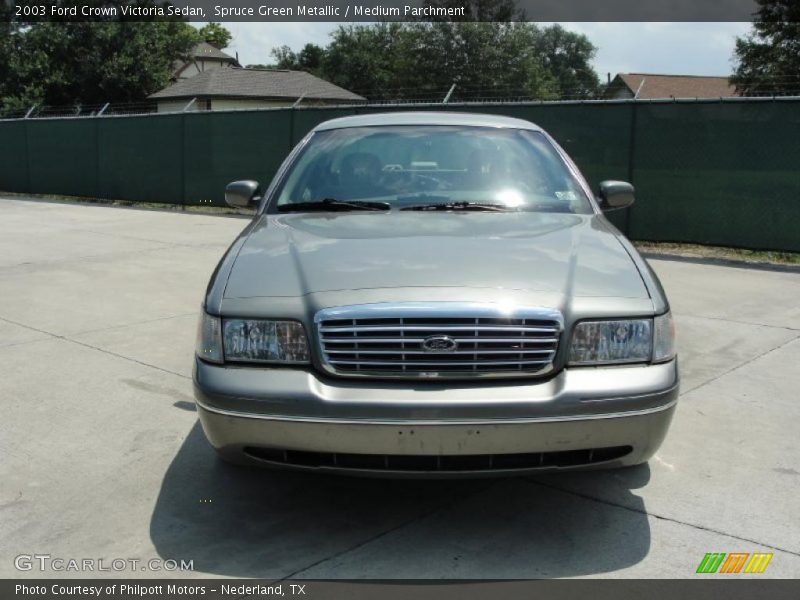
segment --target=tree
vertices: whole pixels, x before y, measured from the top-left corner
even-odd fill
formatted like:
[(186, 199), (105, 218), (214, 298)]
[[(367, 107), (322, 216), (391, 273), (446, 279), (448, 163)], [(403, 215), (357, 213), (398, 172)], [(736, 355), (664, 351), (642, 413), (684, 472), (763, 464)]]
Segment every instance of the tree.
[(297, 64), (300, 70), (308, 71), (314, 73), (318, 72), (321, 68), (325, 55), (325, 51), (322, 47), (308, 42), (301, 50), (297, 57)]
[(406, 62), (409, 57), (408, 44), (408, 36), (403, 37), (407, 29), (403, 24), (391, 22), (372, 25), (356, 25), (340, 26), (332, 35), (332, 40), (326, 50), (322, 66), (322, 76), (340, 86), (373, 99), (385, 99), (392, 96), (392, 90), (403, 86), (409, 76)]
[(596, 53), (596, 49), (586, 36), (569, 31), (557, 24), (540, 30), (533, 37), (534, 53), (540, 60), (544, 69), (557, 81), (561, 97), (565, 99), (582, 99), (595, 97), (600, 89), (600, 80), (590, 64)]
[(487, 99), (520, 97), (550, 99), (557, 97), (558, 89), (552, 74), (546, 71), (535, 51), (535, 41), (540, 31), (532, 24), (503, 22), (434, 22), (411, 25), (417, 39), (407, 63), (410, 68), (406, 86), (412, 89), (435, 85), (439, 91), (438, 100), (453, 82), (457, 85), (452, 99)]
[(19, 83), (14, 66), (18, 43), (20, 24), (15, 20), (11, 3), (0, 2), (0, 114), (9, 110), (18, 110), (22, 108), (22, 103), (13, 96), (18, 88)]
[(183, 20), (143, 21), (104, 20), (92, 22), (37, 22), (28, 24), (10, 35), (12, 51), (6, 55), (8, 62), (2, 104), (4, 110), (11, 110), (36, 103), (49, 105), (114, 103), (140, 101), (169, 84), (175, 61), (187, 59), (191, 49), (197, 42), (197, 31)]
[(274, 47), (271, 51), (271, 55), (276, 61), (275, 68), (284, 69), (292, 69), (297, 62), (297, 56), (287, 44), (279, 47)]
[(734, 59), (735, 67), (731, 81), (741, 95), (786, 94), (800, 94), (800, 4), (795, 0), (757, 0), (760, 7), (751, 33), (745, 37), (737, 38)]
[(210, 22), (198, 30), (201, 39), (221, 50), (227, 47), (230, 43), (232, 39), (232, 34), (224, 27), (218, 23)]
[[(341, 26), (332, 35), (331, 41), (323, 53), (319, 74), (334, 83), (374, 100), (441, 99), (452, 84), (456, 84), (454, 99), (506, 98), (519, 97), (555, 100), (560, 97), (593, 97), (598, 90), (599, 80), (590, 63), (596, 49), (586, 37), (556, 26), (541, 28), (527, 22), (418, 21), (411, 23), (387, 23)], [(481, 10), (508, 11), (508, 4), (503, 0), (492, 0)], [(277, 59), (291, 57), (291, 49), (283, 48), (273, 54)], [(436, 5), (446, 5), (448, 0), (441, 0)]]
[(290, 47), (285, 45), (280, 47), (273, 48), (271, 54), (276, 61), (272, 68), (307, 71), (315, 74), (320, 71), (325, 53), (324, 49), (312, 43), (307, 43), (298, 54), (293, 52)]

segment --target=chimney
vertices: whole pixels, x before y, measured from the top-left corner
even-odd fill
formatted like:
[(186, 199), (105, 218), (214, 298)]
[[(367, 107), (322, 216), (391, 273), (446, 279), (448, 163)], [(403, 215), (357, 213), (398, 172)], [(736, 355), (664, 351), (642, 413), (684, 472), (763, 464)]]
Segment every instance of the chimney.
[(611, 82), (611, 74), (609, 71), (607, 74), (607, 84), (610, 84)]

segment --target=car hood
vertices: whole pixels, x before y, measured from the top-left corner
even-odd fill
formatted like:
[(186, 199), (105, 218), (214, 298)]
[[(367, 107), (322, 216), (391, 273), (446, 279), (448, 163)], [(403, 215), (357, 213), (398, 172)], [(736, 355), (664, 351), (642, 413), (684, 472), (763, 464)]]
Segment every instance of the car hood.
[(514, 212), (505, 213), (401, 212), (376, 213), (298, 214), (261, 217), (247, 235), (231, 270), (224, 293), (225, 298), (300, 296), (325, 291), (412, 287), (470, 287), (557, 292), (566, 296), (591, 296), (647, 298), (648, 293), (637, 268), (611, 228), (597, 215)]

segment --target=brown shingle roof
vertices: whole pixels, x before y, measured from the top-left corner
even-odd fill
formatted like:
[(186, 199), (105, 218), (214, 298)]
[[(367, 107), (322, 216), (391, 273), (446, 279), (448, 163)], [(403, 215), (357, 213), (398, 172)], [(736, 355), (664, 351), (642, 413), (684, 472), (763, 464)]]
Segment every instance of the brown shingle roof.
[(639, 90), (638, 99), (687, 98), (715, 98), (736, 96), (735, 87), (730, 84), (727, 77), (706, 76), (670, 75), (654, 74), (632, 73), (628, 74), (618, 74), (612, 83), (612, 87), (621, 82), (634, 94)]
[(149, 96), (152, 99), (185, 98), (211, 98), (215, 97), (234, 98), (281, 99), (296, 99), (302, 96), (310, 100), (363, 101), (365, 98), (303, 71), (256, 69), (225, 68), (206, 71), (187, 79), (181, 80), (172, 85)]
[(201, 42), (195, 46), (190, 56), (194, 59), (216, 59), (227, 62), (237, 63), (236, 58), (226, 53), (212, 45), (206, 42)]
[(173, 79), (180, 75), (182, 71), (194, 62), (200, 60), (206, 61), (210, 60), (228, 64), (232, 66), (240, 66), (236, 58), (224, 52), (212, 45), (206, 42), (201, 42), (194, 47), (191, 52), (188, 61), (178, 60), (174, 61), (173, 66)]

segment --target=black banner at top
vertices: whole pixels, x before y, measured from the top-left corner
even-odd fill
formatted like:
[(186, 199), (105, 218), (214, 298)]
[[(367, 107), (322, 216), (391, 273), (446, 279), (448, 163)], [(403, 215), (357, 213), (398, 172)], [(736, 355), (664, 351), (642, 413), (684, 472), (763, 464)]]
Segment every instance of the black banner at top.
[(153, 20), (181, 18), (192, 21), (239, 22), (278, 22), (287, 21), (330, 22), (421, 21), (456, 21), (463, 20), (486, 21), (575, 22), (751, 22), (758, 7), (758, 0), (174, 0), (167, 2), (152, 0), (109, 1), (101, 0), (2, 0), (6, 5), (4, 17), (24, 21), (54, 20), (83, 21), (116, 19), (139, 20)]

